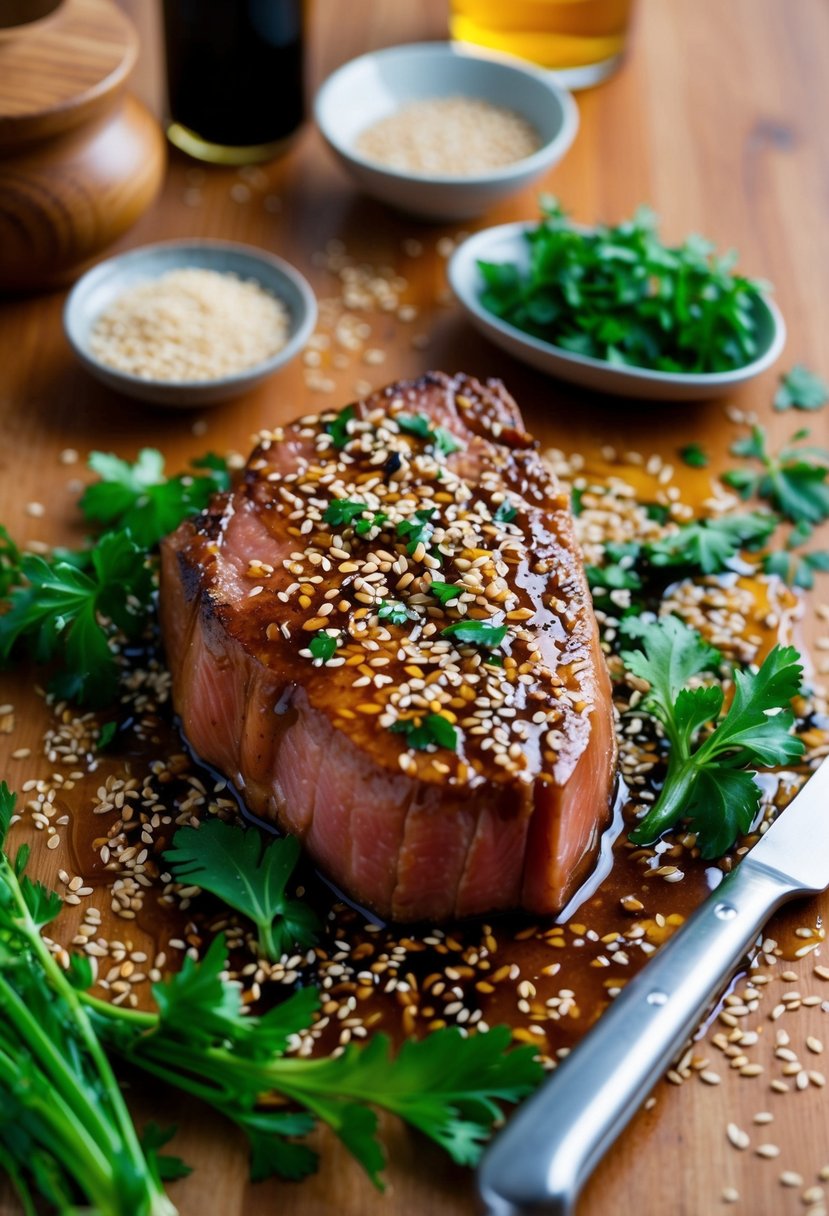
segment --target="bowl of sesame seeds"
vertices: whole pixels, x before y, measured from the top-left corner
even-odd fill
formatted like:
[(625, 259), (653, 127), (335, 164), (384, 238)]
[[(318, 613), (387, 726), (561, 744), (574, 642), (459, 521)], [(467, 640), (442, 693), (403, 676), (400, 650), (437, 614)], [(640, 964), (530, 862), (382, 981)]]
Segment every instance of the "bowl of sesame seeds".
[(93, 376), (125, 395), (156, 404), (183, 407), (199, 407), (233, 398), (261, 383), (300, 352), (313, 332), (317, 313), (315, 295), (303, 276), (284, 260), (262, 250), (232, 242), (200, 240), (165, 242), (132, 250), (98, 264), (78, 281), (68, 297), (64, 311), (64, 330), (75, 355)]
[(366, 54), (343, 65), (326, 80), (315, 99), (315, 118), (323, 136), (343, 166), (365, 192), (406, 213), (431, 220), (456, 220), (477, 216), (542, 176), (560, 160), (574, 139), (578, 128), (578, 110), (572, 96), (551, 80), (548, 75), (517, 60), (491, 59), (458, 49), (447, 43), (425, 43), (392, 47)]

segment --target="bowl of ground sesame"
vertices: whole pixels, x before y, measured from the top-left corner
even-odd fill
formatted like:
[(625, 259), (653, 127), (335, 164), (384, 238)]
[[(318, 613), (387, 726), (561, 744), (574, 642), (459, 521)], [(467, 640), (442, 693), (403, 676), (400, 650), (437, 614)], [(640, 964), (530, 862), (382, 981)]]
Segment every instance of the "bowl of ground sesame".
[(287, 262), (262, 250), (230, 241), (173, 241), (142, 247), (99, 263), (79, 280), (68, 297), (64, 311), (64, 330), (74, 353), (91, 374), (120, 393), (156, 404), (192, 408), (230, 399), (256, 386), (299, 353), (313, 332), (317, 313), (315, 295), (303, 276)]
[(321, 87), (315, 99), (315, 117), (323, 137), (354, 180), (367, 193), (411, 215), (436, 221), (473, 218), (538, 179), (556, 164), (571, 145), (578, 129), (578, 111), (572, 96), (541, 71), (518, 60), (492, 59), (460, 50), (447, 43), (424, 43), (391, 47), (359, 57), (338, 68)]

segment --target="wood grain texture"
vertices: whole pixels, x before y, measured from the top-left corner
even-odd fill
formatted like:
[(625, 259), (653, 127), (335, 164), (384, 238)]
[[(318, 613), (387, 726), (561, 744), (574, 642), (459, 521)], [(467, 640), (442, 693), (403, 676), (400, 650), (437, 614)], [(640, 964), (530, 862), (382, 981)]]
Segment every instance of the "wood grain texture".
[[(76, 509), (78, 467), (61, 465), (60, 450), (102, 447), (132, 458), (141, 444), (160, 446), (174, 469), (207, 448), (247, 450), (250, 432), (315, 407), (348, 401), (358, 379), (375, 385), (434, 367), (503, 377), (544, 445), (591, 452), (604, 443), (675, 458), (679, 445), (702, 441), (721, 469), (736, 431), (720, 401), (692, 407), (634, 406), (556, 384), (504, 357), (472, 332), (446, 297), (444, 264), (436, 243), (457, 231), (404, 221), (357, 194), (309, 127), (293, 151), (240, 194), (234, 170), (198, 171), (174, 157), (160, 202), (130, 233), (128, 244), (201, 235), (248, 241), (286, 256), (310, 278), (321, 300), (334, 295), (336, 284), (314, 255), (333, 239), (373, 265), (398, 265), (408, 281), (405, 299), (421, 308), (417, 320), (405, 325), (390, 315), (371, 316), (371, 345), (386, 352), (384, 364), (326, 368), (335, 391), (314, 394), (296, 363), (248, 397), (212, 410), (193, 434), (193, 416), (150, 410), (108, 393), (74, 365), (60, 329), (61, 293), (5, 305), (0, 313), (0, 519), (25, 540), (78, 543), (84, 531)], [(638, 9), (628, 60), (618, 76), (578, 98), (582, 128), (572, 151), (544, 182), (581, 221), (618, 220), (646, 200), (661, 214), (669, 240), (700, 230), (722, 247), (738, 246), (745, 271), (772, 280), (791, 335), (782, 366), (805, 361), (827, 376), (829, 236), (826, 213), (829, 179), (829, 9), (823, 0), (670, 0), (645, 0)], [(769, 1012), (786, 990), (829, 999), (829, 986), (812, 973), (823, 952), (773, 968), (767, 999), (743, 1024), (758, 1031), (761, 1077), (741, 1078), (706, 1038), (697, 1049), (722, 1076), (722, 1084), (659, 1085), (655, 1108), (640, 1114), (597, 1172), (580, 1203), (579, 1216), (714, 1216), (723, 1209), (722, 1187), (734, 1186), (741, 1197), (731, 1210), (751, 1216), (790, 1216), (806, 1210), (802, 1196), (829, 1160), (829, 1105), (824, 1088), (778, 1094), (768, 1087), (782, 1067), (773, 1055), (775, 1030), (785, 1025), (802, 1056), (806, 1034), (829, 1042), (829, 1016), (821, 1003), (770, 1021)], [(180, 1124), (179, 1147), (196, 1172), (174, 1190), (182, 1216), (375, 1216), (469, 1216), (475, 1209), (470, 1179), (397, 1125), (388, 1125), (391, 1192), (381, 1199), (331, 1137), (321, 1137), (323, 1164), (320, 1175), (300, 1185), (246, 1183), (241, 1146), (228, 1127), (188, 1102), (138, 1091), (136, 1109)], [(403, 6), (392, 0), (353, 0), (346, 20), (333, 0), (320, 0), (315, 9), (310, 63), (315, 81), (341, 62), (373, 46), (445, 35), (446, 10), (438, 0)], [(14, 787), (47, 767), (41, 755), (13, 761), (12, 750), (39, 747), (44, 710), (22, 676), (7, 675), (0, 682), (0, 701), (15, 702), (17, 724), (11, 736), (0, 736), (1, 770)], [(771, 413), (774, 371), (732, 399), (742, 410), (753, 411), (780, 441), (802, 421)], [(776, 918), (768, 932), (791, 953), (796, 925), (816, 926), (829, 909), (826, 898), (802, 904)], [(732, 1149), (725, 1136), (730, 1120), (750, 1131), (753, 1146), (772, 1141), (782, 1149), (776, 1161)], [(489, 213), (476, 227), (534, 215), (535, 190)], [(810, 599), (802, 626), (807, 640), (826, 633)], [(159, 77), (155, 61), (140, 66), (141, 84), (152, 90)], [(62, 861), (40, 849), (38, 872), (51, 876)], [(818, 442), (827, 442), (825, 413), (808, 418)], [(783, 1169), (802, 1175), (802, 1186), (786, 1189), (777, 1180)], [(401, 247), (412, 236), (424, 244), (424, 256), (412, 259)], [(752, 1125), (753, 1115), (767, 1109), (775, 1118), (766, 1129)], [(32, 500), (46, 505), (42, 519), (25, 511)], [(0, 1201), (2, 1216), (17, 1216), (14, 1203)], [(280, 210), (265, 209), (266, 198), (280, 199)], [(797, 977), (789, 983), (779, 976), (788, 966)], [(411, 335), (428, 335), (425, 350)]]

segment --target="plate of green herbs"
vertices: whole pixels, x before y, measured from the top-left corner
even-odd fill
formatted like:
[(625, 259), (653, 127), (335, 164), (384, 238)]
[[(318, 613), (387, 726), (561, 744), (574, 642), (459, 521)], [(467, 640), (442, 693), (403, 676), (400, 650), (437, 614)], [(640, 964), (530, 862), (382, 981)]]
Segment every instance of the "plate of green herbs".
[(718, 396), (764, 371), (778, 358), (785, 342), (785, 324), (765, 285), (734, 272), (735, 254), (718, 255), (707, 240), (692, 235), (680, 246), (668, 247), (659, 239), (655, 215), (645, 208), (617, 226), (588, 229), (572, 223), (553, 200), (545, 202), (540, 222), (517, 222), (486, 229), (471, 236), (458, 247), (449, 263), (449, 282), (471, 322), (496, 345), (542, 371), (582, 386), (617, 395), (659, 400), (698, 400)]

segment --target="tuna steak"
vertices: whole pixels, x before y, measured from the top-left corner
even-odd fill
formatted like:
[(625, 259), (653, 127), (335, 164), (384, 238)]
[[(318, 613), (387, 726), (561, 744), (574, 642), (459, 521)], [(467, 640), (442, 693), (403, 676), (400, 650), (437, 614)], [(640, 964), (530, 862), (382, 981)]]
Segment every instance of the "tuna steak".
[(566, 495), (539, 457), (515, 404), (499, 382), (431, 373), (416, 381), (393, 384), (345, 410), (306, 417), (262, 436), (237, 490), (217, 496), (206, 513), (181, 525), (162, 545), (161, 617), (177, 712), (192, 748), (235, 783), (251, 812), (300, 837), (313, 860), (349, 896), (382, 916), (404, 921), (458, 917), (514, 908), (545, 914), (559, 911), (591, 867), (609, 811), (615, 764), (615, 741), (609, 684)]

